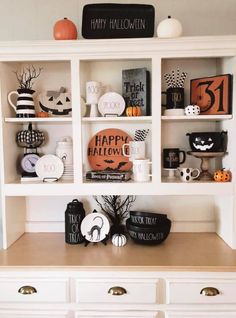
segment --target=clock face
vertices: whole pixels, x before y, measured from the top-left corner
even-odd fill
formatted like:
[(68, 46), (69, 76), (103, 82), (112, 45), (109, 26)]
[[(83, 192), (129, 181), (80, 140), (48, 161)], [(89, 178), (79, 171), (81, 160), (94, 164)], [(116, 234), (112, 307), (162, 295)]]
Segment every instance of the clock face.
[(21, 166), (23, 170), (24, 171), (30, 173), (34, 173), (35, 171), (36, 162), (37, 162), (40, 157), (36, 154), (27, 154), (22, 158), (21, 162)]

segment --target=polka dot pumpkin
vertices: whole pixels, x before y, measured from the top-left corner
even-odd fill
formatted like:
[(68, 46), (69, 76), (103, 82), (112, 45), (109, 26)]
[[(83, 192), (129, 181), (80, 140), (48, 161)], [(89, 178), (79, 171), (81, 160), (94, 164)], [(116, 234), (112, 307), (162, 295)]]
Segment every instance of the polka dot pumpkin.
[(213, 178), (214, 178), (214, 181), (219, 182), (229, 182), (231, 179), (231, 175), (230, 171), (222, 170), (217, 170), (219, 171), (215, 171)]

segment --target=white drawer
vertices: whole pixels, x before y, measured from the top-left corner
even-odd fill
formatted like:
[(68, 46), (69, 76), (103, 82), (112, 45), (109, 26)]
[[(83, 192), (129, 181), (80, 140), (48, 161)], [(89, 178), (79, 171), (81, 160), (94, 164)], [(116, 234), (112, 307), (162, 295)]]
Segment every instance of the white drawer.
[(158, 314), (156, 313), (148, 312), (141, 312), (143, 311), (138, 312), (134, 312), (130, 311), (131, 312), (123, 312), (119, 313), (117, 312), (105, 312), (87, 313), (89, 314), (81, 313), (76, 313), (76, 314), (75, 318), (106, 318), (104, 317), (111, 318), (124, 318), (122, 317), (129, 318), (158, 318)]
[(236, 312), (228, 312), (226, 313), (225, 311), (220, 313), (221, 312), (211, 312), (207, 311), (209, 312), (191, 312), (167, 313), (165, 317), (168, 318), (200, 318), (198, 317), (205, 318), (235, 318), (236, 316)]
[[(85, 302), (108, 303), (156, 303), (157, 299), (157, 282), (147, 282), (135, 280), (135, 282), (127, 281), (114, 281), (112, 280), (100, 281), (92, 280), (94, 281), (79, 280), (79, 278), (76, 282), (76, 302), (82, 303)], [(116, 295), (112, 294), (112, 291), (115, 292), (117, 291), (118, 286), (118, 292), (121, 291), (121, 295)]]
[[(69, 286), (68, 279), (48, 279), (44, 278), (36, 279), (29, 278), (31, 279), (0, 279), (1, 292), (0, 295), (0, 302), (25, 302), (29, 303), (36, 302), (67, 302), (69, 298)], [(26, 293), (31, 291), (34, 293), (28, 294)], [(33, 287), (36, 290), (32, 290)], [(29, 286), (30, 288), (24, 287)]]
[(45, 312), (39, 311), (37, 310), (38, 313), (35, 313), (35, 311), (29, 312), (18, 310), (14, 313), (9, 311), (0, 311), (0, 318), (69, 318), (69, 315), (58, 312)]
[[(230, 280), (216, 280), (212, 281), (200, 280), (171, 280), (167, 282), (167, 302), (172, 304), (187, 303), (204, 303), (208, 304), (231, 303), (236, 303), (236, 297), (235, 299), (236, 289), (236, 281)], [(213, 292), (218, 294), (209, 296), (203, 293), (211, 292), (213, 287), (214, 288)], [(210, 286), (210, 290), (205, 288), (209, 288)]]

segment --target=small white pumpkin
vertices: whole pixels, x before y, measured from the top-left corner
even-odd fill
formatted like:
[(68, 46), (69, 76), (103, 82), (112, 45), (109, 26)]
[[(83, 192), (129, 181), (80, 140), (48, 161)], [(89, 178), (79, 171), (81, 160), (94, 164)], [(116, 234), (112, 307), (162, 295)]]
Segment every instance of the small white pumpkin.
[(160, 38), (173, 38), (180, 37), (182, 34), (182, 26), (179, 20), (172, 18), (170, 17), (172, 16), (168, 16), (168, 18), (160, 22), (157, 28), (157, 36)]
[(127, 242), (127, 239), (125, 235), (123, 234), (114, 234), (112, 237), (112, 244), (118, 247), (124, 246)]

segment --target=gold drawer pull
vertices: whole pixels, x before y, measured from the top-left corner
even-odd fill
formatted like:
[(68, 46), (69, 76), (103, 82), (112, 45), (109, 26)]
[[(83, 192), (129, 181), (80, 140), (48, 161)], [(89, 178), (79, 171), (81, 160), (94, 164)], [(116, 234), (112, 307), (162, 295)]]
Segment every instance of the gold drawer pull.
[(111, 287), (108, 291), (109, 294), (116, 296), (120, 296), (126, 294), (127, 294), (126, 288), (125, 290), (123, 287), (115, 286), (113, 287)]
[(19, 288), (18, 293), (22, 294), (23, 295), (27, 295), (37, 293), (37, 292), (36, 288), (35, 288), (31, 286), (21, 286), (23, 287)]
[(200, 294), (201, 294), (205, 296), (215, 296), (220, 294), (219, 290), (217, 288), (211, 287), (207, 287), (203, 288), (200, 292)]

